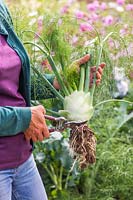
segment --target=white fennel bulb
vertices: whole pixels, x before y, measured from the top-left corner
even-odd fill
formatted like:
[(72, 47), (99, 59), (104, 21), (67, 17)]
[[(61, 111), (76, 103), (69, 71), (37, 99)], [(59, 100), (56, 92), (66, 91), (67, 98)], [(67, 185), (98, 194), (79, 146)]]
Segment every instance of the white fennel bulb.
[(86, 93), (82, 91), (74, 91), (73, 93), (68, 96), (65, 97), (64, 102), (64, 110), (60, 110), (59, 113), (63, 116), (67, 118), (69, 120), (82, 121), (87, 120), (87, 121), (92, 117), (93, 113), (93, 109), (90, 93)]

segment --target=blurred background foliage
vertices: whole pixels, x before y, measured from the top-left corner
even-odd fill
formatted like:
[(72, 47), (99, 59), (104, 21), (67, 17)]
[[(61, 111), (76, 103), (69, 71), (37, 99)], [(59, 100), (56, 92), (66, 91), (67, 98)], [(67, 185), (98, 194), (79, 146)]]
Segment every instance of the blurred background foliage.
[[(38, 33), (50, 48), (56, 63), (59, 67), (70, 64), (74, 59), (79, 57), (82, 52), (91, 42), (98, 32), (101, 37), (112, 31), (117, 32), (108, 42), (110, 47), (111, 63), (108, 62), (108, 58), (105, 56), (108, 64), (105, 70), (104, 76), (108, 76), (110, 84), (102, 83), (100, 87), (102, 89), (97, 88), (95, 95), (96, 99), (100, 101), (109, 97), (114, 97), (118, 99), (124, 99), (128, 101), (133, 101), (133, 43), (132, 39), (133, 35), (133, 27), (132, 22), (133, 12), (133, 5), (131, 1), (118, 0), (116, 1), (104, 1), (50, 0), (11, 0), (7, 0), (13, 19), (15, 29), (22, 41), (30, 41), (37, 42), (42, 45), (37, 35)], [(63, 135), (55, 131), (50, 138), (41, 143), (37, 143), (34, 152), (38, 167), (45, 185), (49, 199), (74, 200), (78, 200), (82, 199), (89, 200), (132, 200), (133, 194), (133, 172), (132, 168), (133, 158), (133, 108), (131, 104), (125, 103), (109, 103), (98, 106), (93, 117), (90, 122), (90, 126), (95, 133), (97, 138), (97, 160), (95, 164), (82, 171), (78, 169), (77, 163), (74, 163), (69, 152), (69, 131), (63, 132)], [(25, 46), (31, 59), (31, 63), (40, 67), (47, 73), (52, 73), (45, 56), (38, 51), (39, 50), (29, 46)], [(42, 100), (41, 103), (46, 107), (51, 108), (54, 100)], [(112, 66), (116, 69), (113, 74), (110, 69)], [(54, 103), (58, 106), (58, 102)]]

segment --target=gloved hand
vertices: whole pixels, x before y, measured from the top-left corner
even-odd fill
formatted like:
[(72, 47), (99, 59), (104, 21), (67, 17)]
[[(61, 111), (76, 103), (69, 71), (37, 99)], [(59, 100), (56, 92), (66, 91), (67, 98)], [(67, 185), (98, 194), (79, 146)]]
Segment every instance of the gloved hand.
[[(103, 69), (104, 68), (106, 64), (105, 63), (101, 63), (98, 67), (97, 72), (96, 71), (96, 66), (92, 66), (90, 70), (90, 83), (89, 87), (92, 87), (94, 79), (95, 71), (96, 73), (96, 85), (98, 86), (100, 83), (102, 79)], [(77, 63), (78, 68), (82, 65), (89, 61), (91, 57), (89, 56), (91, 55), (87, 54), (86, 55), (76, 61)]]
[[(96, 85), (98, 86), (100, 83), (102, 79), (103, 69), (106, 65), (105, 63), (101, 63), (98, 67), (97, 72), (96, 71), (96, 66), (92, 66), (90, 70), (90, 82), (89, 87), (91, 88), (93, 84), (95, 72), (96, 72)], [(70, 68), (72, 67), (78, 70), (76, 71), (79, 72), (80, 68), (80, 66), (86, 63), (90, 60), (90, 56), (91, 55), (87, 54), (86, 55), (77, 60), (74, 61), (69, 67)], [(56, 78), (55, 77), (53, 84), (53, 85), (58, 91), (60, 88), (60, 86)]]
[(45, 120), (44, 116), (46, 112), (45, 111), (44, 107), (42, 105), (38, 105), (38, 106), (31, 107), (31, 119), (29, 127), (25, 132), (24, 134), (27, 141), (28, 140), (32, 139), (33, 142), (41, 141), (45, 138), (48, 138), (49, 136), (49, 131), (47, 126)]
[(105, 63), (102, 63), (98, 66), (97, 73), (96, 70), (96, 66), (91, 67), (90, 72), (90, 83), (89, 87), (91, 88), (93, 84), (95, 74), (96, 71), (96, 84), (98, 86), (101, 82), (102, 78), (103, 70), (106, 65)]

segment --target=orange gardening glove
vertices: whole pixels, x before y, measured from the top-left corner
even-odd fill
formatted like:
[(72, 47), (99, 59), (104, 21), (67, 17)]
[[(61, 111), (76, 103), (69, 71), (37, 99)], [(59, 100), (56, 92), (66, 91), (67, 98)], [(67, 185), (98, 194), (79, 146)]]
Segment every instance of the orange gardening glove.
[(49, 131), (47, 126), (45, 120), (44, 116), (46, 112), (45, 111), (44, 107), (41, 105), (37, 106), (31, 107), (31, 119), (29, 127), (25, 132), (24, 134), (27, 141), (28, 140), (32, 139), (33, 142), (41, 141), (45, 138), (48, 138), (49, 136)]
[[(96, 85), (98, 86), (100, 83), (102, 79), (103, 69), (106, 65), (105, 63), (101, 63), (98, 67), (97, 72), (96, 71), (96, 66), (92, 66), (90, 70), (90, 82), (89, 87), (91, 88), (93, 84), (95, 72), (96, 72)], [(77, 65), (78, 68), (83, 64), (87, 63), (90, 59), (91, 58), (89, 54), (86, 54), (86, 55), (79, 59), (74, 62), (78, 64)]]
[(96, 66), (91, 67), (90, 72), (90, 86), (89, 87), (91, 88), (93, 84), (95, 74), (96, 71), (96, 84), (98, 86), (101, 82), (102, 78), (103, 70), (106, 65), (105, 63), (102, 63), (98, 66), (97, 73), (96, 70)]

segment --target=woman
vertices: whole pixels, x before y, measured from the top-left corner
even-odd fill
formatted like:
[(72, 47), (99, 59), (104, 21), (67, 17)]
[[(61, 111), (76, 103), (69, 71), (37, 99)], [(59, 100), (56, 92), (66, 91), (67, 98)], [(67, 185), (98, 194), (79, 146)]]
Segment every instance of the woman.
[[(36, 166), (32, 153), (32, 146), (31, 142), (42, 141), (45, 137), (49, 137), (49, 132), (44, 119), (45, 110), (43, 106), (30, 107), (30, 69), (29, 60), (26, 52), (23, 46), (16, 35), (13, 29), (12, 21), (9, 13), (3, 1), (0, 0), (0, 200), (17, 200), (21, 199), (30, 200), (43, 200), (47, 199), (46, 193)], [(47, 92), (45, 94), (45, 98), (49, 97), (46, 96)], [(46, 88), (44, 86), (43, 90)]]
[[(47, 200), (47, 196), (41, 179), (36, 166), (32, 153), (32, 142), (41, 141), (45, 138), (49, 137), (49, 132), (46, 124), (44, 118), (45, 111), (44, 107), (40, 105), (34, 107), (30, 107), (30, 97), (31, 93), (30, 88), (30, 65), (28, 56), (21, 42), (18, 38), (13, 29), (12, 19), (11, 18), (7, 8), (2, 0), (0, 0), (0, 200)], [(49, 98), (54, 96), (46, 86), (42, 86), (41, 98)], [(49, 81), (53, 84), (56, 89), (59, 89), (59, 85), (53, 75), (49, 76), (45, 75)], [(100, 67), (99, 76), (99, 81), (101, 78), (102, 70)]]

